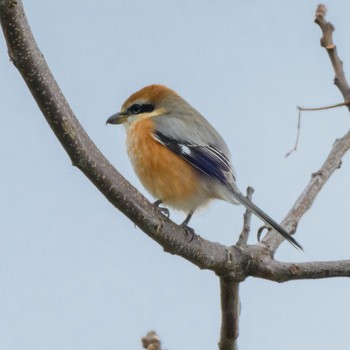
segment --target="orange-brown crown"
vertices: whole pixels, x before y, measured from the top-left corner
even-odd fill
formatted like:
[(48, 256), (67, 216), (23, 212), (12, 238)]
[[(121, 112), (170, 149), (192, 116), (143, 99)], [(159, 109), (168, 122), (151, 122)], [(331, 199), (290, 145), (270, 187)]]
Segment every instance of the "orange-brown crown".
[(126, 109), (136, 101), (143, 101), (155, 104), (169, 97), (174, 97), (179, 95), (176, 92), (170, 89), (163, 85), (154, 84), (145, 87), (138, 91), (134, 93), (123, 103), (122, 110)]

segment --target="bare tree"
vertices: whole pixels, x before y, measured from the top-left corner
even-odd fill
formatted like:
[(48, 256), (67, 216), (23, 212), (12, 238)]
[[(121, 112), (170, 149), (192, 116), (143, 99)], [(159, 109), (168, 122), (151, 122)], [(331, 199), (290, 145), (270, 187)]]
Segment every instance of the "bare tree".
[[(212, 270), (220, 278), (222, 322), (219, 344), (221, 350), (237, 349), (239, 310), (239, 285), (249, 276), (280, 282), (295, 280), (350, 276), (350, 260), (336, 261), (325, 261), (298, 263), (277, 262), (274, 256), (283, 239), (276, 232), (270, 231), (259, 244), (247, 245), (249, 230), (250, 214), (246, 213), (242, 232), (236, 245), (226, 246), (206, 240), (198, 236), (190, 242), (184, 229), (167, 218), (132, 186), (108, 161), (97, 148), (81, 126), (64, 97), (35, 42), (26, 18), (21, 0), (0, 0), (0, 19), (11, 60), (18, 69), (50, 126), (71, 159), (73, 164), (81, 170), (111, 203), (151, 238), (157, 242), (168, 252), (181, 256), (202, 269)], [(294, 233), (300, 220), (310, 208), (319, 193), (334, 171), (340, 167), (343, 155), (350, 149), (350, 131), (336, 141), (321, 168), (312, 174), (310, 181), (281, 223), (287, 231)], [(325, 20), (326, 8), (320, 4), (316, 11), (316, 22), (322, 30), (321, 44), (328, 52), (335, 74), (334, 82), (342, 94), (345, 102), (349, 108), (350, 91), (332, 38), (333, 26)]]

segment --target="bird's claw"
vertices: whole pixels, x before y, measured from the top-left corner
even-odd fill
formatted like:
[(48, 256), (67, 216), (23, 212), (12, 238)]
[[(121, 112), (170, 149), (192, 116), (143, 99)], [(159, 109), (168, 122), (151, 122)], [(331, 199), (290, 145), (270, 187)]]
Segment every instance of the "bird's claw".
[(168, 208), (162, 207), (158, 207), (158, 208), (163, 214), (165, 216), (168, 218), (170, 217), (170, 212)]
[(185, 229), (186, 233), (186, 234), (190, 236), (189, 242), (190, 244), (193, 240), (195, 236), (195, 230), (192, 228), (183, 223), (182, 225), (181, 223), (181, 227)]
[(164, 207), (160, 207), (160, 204), (164, 201), (160, 200), (158, 200), (154, 202), (153, 205), (157, 207), (163, 214), (165, 216), (168, 218), (170, 217), (170, 213), (169, 209), (168, 209)]

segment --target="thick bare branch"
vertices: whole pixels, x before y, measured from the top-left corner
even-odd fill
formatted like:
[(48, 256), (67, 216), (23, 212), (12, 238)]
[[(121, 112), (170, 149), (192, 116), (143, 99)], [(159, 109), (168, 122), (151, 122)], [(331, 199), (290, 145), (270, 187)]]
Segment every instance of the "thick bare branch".
[(219, 344), (219, 350), (234, 350), (238, 349), (237, 341), (239, 334), (239, 320), (240, 312), (239, 289), (239, 282), (236, 282), (234, 278), (228, 277), (220, 277), (221, 312), (222, 316), (221, 324), (221, 328)]

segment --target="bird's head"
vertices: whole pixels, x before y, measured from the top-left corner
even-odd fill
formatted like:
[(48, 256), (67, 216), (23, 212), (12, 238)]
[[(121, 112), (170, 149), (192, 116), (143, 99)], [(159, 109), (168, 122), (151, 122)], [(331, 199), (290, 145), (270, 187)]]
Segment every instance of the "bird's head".
[(127, 127), (137, 121), (158, 116), (167, 115), (173, 112), (184, 104), (186, 103), (176, 92), (162, 85), (151, 85), (145, 87), (131, 95), (122, 105), (121, 111), (111, 116), (106, 122), (108, 124), (123, 124)]

